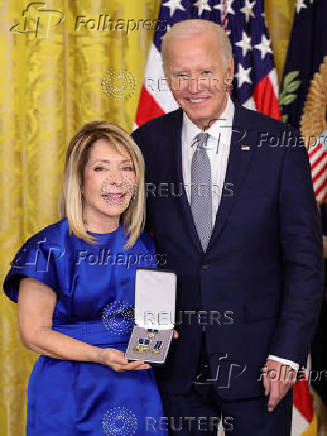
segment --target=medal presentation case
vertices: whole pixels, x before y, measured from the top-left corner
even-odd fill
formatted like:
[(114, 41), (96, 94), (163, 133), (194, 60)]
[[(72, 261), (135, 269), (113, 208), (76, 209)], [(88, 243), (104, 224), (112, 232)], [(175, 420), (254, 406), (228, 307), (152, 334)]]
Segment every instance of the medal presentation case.
[(175, 320), (175, 306), (177, 282), (177, 278), (174, 272), (167, 270), (140, 268), (136, 269), (135, 286), (135, 323), (125, 355), (130, 361), (139, 360), (159, 365), (165, 362), (173, 335), (174, 324)]

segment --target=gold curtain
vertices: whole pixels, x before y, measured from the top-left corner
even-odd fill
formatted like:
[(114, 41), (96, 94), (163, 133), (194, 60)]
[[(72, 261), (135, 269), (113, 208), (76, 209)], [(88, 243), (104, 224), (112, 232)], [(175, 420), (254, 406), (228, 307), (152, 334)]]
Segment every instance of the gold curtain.
[(285, 61), (287, 53), (290, 34), (292, 28), (295, 6), (298, 0), (265, 0), (265, 11), (267, 19), (273, 49), (275, 64), (277, 72), (279, 84), (281, 84)]
[[(58, 219), (57, 201), (61, 183), (66, 146), (73, 133), (84, 123), (93, 120), (107, 120), (118, 123), (130, 131), (133, 126), (148, 50), (153, 39), (153, 23), (142, 24), (144, 19), (157, 19), (160, 0), (106, 0), (54, 0), (29, 6), (30, 1), (16, 0), (0, 0), (1, 21), (0, 34), (1, 79), (0, 84), (0, 164), (1, 168), (0, 185), (1, 206), (0, 227), (1, 252), (0, 259), (1, 284), (16, 251), (25, 240), (40, 229)], [(17, 307), (0, 292), (0, 374), (0, 434), (4, 436), (23, 436), (25, 427), (28, 378), (36, 356), (21, 345), (17, 327)], [(115, 91), (116, 87), (123, 86), (124, 76), (129, 80), (128, 85), (132, 94), (127, 100), (119, 99), (123, 94), (106, 95), (104, 90)], [(107, 71), (117, 73), (114, 79), (108, 75), (107, 86), (102, 90), (102, 80)], [(104, 15), (111, 20), (110, 25), (102, 30)], [(134, 20), (138, 27), (131, 21), (127, 31), (127, 19)], [(120, 70), (124, 71), (123, 76), (117, 76)]]

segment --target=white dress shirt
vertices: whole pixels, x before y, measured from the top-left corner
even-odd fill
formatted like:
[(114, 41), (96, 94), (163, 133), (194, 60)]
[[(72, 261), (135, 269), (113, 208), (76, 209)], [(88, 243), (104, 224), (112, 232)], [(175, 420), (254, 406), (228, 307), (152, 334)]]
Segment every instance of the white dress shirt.
[[(225, 181), (227, 166), (229, 157), (233, 122), (235, 109), (234, 104), (228, 95), (226, 107), (219, 119), (212, 123), (210, 128), (204, 132), (209, 134), (206, 148), (211, 166), (212, 192), (212, 224), (214, 227), (218, 208), (220, 203)], [(191, 203), (191, 168), (192, 158), (196, 148), (195, 137), (203, 131), (190, 120), (185, 112), (183, 112), (182, 139), (182, 161), (183, 183), (185, 188), (189, 203)], [(291, 367), (296, 371), (299, 369), (299, 365), (292, 361), (280, 358), (274, 355), (269, 355), (268, 358), (282, 363)]]
[[(211, 124), (210, 128), (204, 132), (209, 134), (206, 148), (211, 166), (212, 192), (212, 224), (214, 227), (217, 211), (220, 203), (225, 179), (230, 147), (232, 129), (232, 125), (234, 114), (234, 105), (228, 95), (227, 105), (225, 109), (218, 120)], [(183, 181), (189, 202), (191, 202), (191, 165), (193, 155), (196, 149), (195, 140), (196, 135), (203, 131), (192, 122), (184, 111), (183, 115), (182, 138), (182, 159)]]

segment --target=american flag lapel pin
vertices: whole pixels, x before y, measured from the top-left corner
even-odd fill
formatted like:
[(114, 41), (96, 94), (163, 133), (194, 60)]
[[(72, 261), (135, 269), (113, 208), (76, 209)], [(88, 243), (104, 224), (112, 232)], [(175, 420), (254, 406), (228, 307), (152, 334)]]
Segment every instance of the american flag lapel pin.
[(250, 150), (250, 146), (248, 145), (242, 145), (241, 148), (242, 151), (249, 151)]

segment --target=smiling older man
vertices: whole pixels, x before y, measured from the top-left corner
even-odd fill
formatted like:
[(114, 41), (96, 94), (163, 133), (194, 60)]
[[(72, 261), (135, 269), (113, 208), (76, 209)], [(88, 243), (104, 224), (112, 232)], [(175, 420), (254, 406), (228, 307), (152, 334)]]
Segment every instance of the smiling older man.
[(147, 200), (147, 227), (153, 232), (158, 252), (166, 253), (167, 267), (178, 273), (177, 311), (180, 315), (179, 339), (174, 343), (166, 365), (157, 372), (171, 435), (187, 435), (216, 434), (217, 417), (221, 417), (226, 433), (236, 436), (289, 436), (292, 411), (292, 386), (298, 366), (306, 364), (308, 349), (315, 327), (322, 295), (322, 243), (318, 212), (314, 197), (307, 153), (292, 129), (275, 120), (244, 108), (231, 100), (228, 92), (234, 73), (234, 65), (230, 43), (222, 28), (212, 22), (203, 20), (186, 20), (173, 26), (163, 38), (163, 64), (170, 88), (181, 109), (151, 121), (135, 131), (133, 137), (142, 150), (146, 162)]

